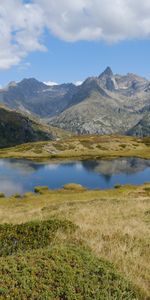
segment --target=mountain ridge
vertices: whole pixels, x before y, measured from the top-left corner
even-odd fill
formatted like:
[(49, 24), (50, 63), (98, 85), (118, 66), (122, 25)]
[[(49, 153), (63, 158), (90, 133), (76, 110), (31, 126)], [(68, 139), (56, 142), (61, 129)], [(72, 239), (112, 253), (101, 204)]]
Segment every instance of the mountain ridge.
[[(72, 131), (72, 132), (82, 134), (110, 134), (114, 133), (125, 134), (132, 132), (137, 124), (143, 119), (150, 109), (150, 81), (133, 73), (128, 73), (125, 75), (114, 74), (111, 68), (107, 67), (100, 75), (87, 78), (80, 86), (77, 86), (72, 83), (49, 86), (33, 78), (25, 79), (18, 83), (11, 82), (6, 88), (0, 90), (0, 103), (4, 104), (11, 108), (42, 118), (51, 125)], [(148, 119), (148, 125), (149, 127), (149, 117)]]

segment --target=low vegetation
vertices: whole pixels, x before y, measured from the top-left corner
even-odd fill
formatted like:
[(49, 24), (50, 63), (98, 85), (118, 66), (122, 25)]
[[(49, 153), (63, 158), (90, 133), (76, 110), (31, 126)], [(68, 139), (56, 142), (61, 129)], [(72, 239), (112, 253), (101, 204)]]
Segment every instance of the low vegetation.
[(150, 234), (149, 230), (150, 220), (150, 183), (140, 186), (119, 186), (111, 190), (87, 190), (77, 185), (72, 184), (60, 190), (41, 189), (36, 193), (30, 193), (20, 198), (11, 197), (7, 198), (0, 198), (1, 242), (1, 256), (0, 260), (1, 270), (1, 299), (15, 299), (65, 299), (69, 300), (84, 299), (97, 299), (101, 300), (108, 299), (120, 300), (127, 299), (148, 300), (150, 292), (149, 288), (150, 276), (149, 260), (150, 244)]
[(0, 150), (0, 158), (23, 158), (39, 160), (58, 159), (72, 159), (76, 158), (78, 159), (101, 158), (109, 158), (107, 159), (118, 157), (138, 157), (148, 159), (150, 159), (150, 138), (138, 139), (133, 137), (121, 136), (76, 136), (67, 138), (63, 140), (51, 141), (32, 143), (25, 144), (4, 150)]
[(18, 225), (12, 225), (8, 224), (0, 225), (0, 256), (4, 256), (11, 255), (18, 252), (22, 250), (23, 251), (41, 248), (51, 244), (58, 230), (62, 230), (64, 232), (70, 231), (71, 232), (75, 229), (75, 225), (68, 221), (62, 221), (55, 219), (50, 220), (41, 222), (36, 221)]
[(75, 192), (75, 191), (79, 192), (80, 191), (85, 191), (86, 189), (86, 188), (79, 184), (69, 183), (71, 184), (65, 184), (63, 188), (66, 190), (70, 190), (71, 192), (71, 190)]
[(91, 300), (95, 299), (104, 300), (113, 299), (111, 300), (122, 299), (127, 300), (138, 299), (139, 294), (133, 285), (117, 273), (112, 264), (106, 262), (95, 257), (91, 252), (80, 247), (68, 245), (55, 245), (50, 248), (41, 249), (25, 253), (21, 253), (17, 256), (8, 257), (0, 259), (1, 266), (0, 268), (3, 275), (1, 279), (1, 286), (0, 291), (1, 299), (48, 299), (52, 300), (63, 299), (73, 300), (80, 299), (87, 299)]

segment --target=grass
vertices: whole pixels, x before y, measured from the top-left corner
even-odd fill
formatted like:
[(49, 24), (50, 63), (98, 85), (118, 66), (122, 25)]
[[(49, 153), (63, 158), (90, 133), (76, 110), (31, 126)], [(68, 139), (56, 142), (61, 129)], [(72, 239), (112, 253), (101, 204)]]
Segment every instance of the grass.
[[(6, 198), (0, 198), (0, 216), (1, 224), (19, 224), (34, 221), (43, 223), (43, 221), (51, 219), (56, 219), (62, 222), (66, 219), (77, 226), (71, 235), (59, 230), (55, 232), (55, 238), (44, 245), (54, 247), (52, 250), (48, 248), (33, 250), (26, 254), (9, 257), (2, 257), (1, 262), (4, 269), (3, 273), (3, 281), (5, 285), (6, 292), (13, 293), (11, 286), (16, 288), (16, 300), (19, 287), (23, 294), (26, 289), (21, 286), (27, 287), (27, 282), (31, 282), (32, 288), (34, 287), (35, 296), (30, 299), (37, 299), (37, 287), (41, 283), (41, 295), (45, 295), (41, 299), (118, 299), (137, 299), (142, 300), (149, 299), (150, 291), (149, 287), (150, 279), (150, 267), (149, 263), (150, 243), (150, 182), (142, 186), (121, 186), (116, 189), (102, 191), (98, 190), (87, 190), (72, 184), (70, 188), (54, 191), (45, 189), (40, 193), (33, 193), (18, 200), (14, 197)], [(111, 283), (105, 280), (104, 284), (105, 288), (101, 290), (97, 280), (103, 281), (98, 279), (93, 266), (101, 264), (101, 261), (105, 262), (108, 261), (112, 263), (115, 269), (115, 274), (120, 274), (126, 279), (118, 284), (118, 280)], [(49, 292), (46, 287), (46, 282), (55, 286), (54, 281), (58, 284), (58, 289), (54, 289), (55, 294), (50, 296)], [(86, 263), (80, 267), (80, 259), (83, 263), (82, 251), (83, 244), (86, 249), (90, 248), (92, 252), (89, 255), (89, 250), (85, 250), (87, 254)], [(136, 288), (131, 288), (128, 294), (126, 288), (131, 281)], [(55, 249), (53, 253), (59, 251), (59, 257), (51, 259), (53, 257), (50, 253)], [(77, 256), (77, 260), (75, 264), (70, 255), (74, 255), (74, 250)], [(79, 275), (80, 281), (80, 288), (76, 280)], [(37, 269), (39, 264), (45, 267), (41, 269)], [(66, 243), (70, 252), (66, 252)], [(54, 273), (48, 270), (57, 271), (52, 279)], [(137, 297), (135, 295), (136, 291), (140, 291)], [(17, 273), (17, 268), (16, 263), (19, 267), (19, 273)], [(22, 294), (22, 300), (27, 298)], [(28, 281), (26, 273), (30, 275)], [(70, 270), (70, 267), (73, 268), (73, 274)], [(18, 281), (15, 286), (16, 276)], [(121, 287), (124, 286), (124, 294)], [(6, 294), (2, 294), (3, 300)], [(7, 225), (2, 225), (2, 229)], [(10, 244), (6, 242), (6, 247)], [(74, 263), (70, 266), (70, 261)], [(53, 245), (54, 241), (58, 243)], [(104, 278), (106, 278), (104, 269)], [(36, 262), (40, 262), (37, 266)], [(8, 262), (8, 267), (5, 269)], [(91, 270), (91, 266), (93, 271), (86, 271)], [(51, 263), (53, 267), (51, 270)], [(29, 296), (31, 292), (29, 289)], [(77, 292), (79, 289), (79, 296)]]
[(138, 157), (148, 159), (150, 159), (150, 138), (146, 138), (142, 139), (132, 137), (124, 136), (76, 136), (63, 139), (65, 140), (31, 143), (25, 144), (11, 148), (5, 149), (0, 150), (0, 158), (23, 158), (35, 160), (62, 159), (72, 159), (77, 158), (77, 159), (108, 158), (108, 159), (118, 157)]

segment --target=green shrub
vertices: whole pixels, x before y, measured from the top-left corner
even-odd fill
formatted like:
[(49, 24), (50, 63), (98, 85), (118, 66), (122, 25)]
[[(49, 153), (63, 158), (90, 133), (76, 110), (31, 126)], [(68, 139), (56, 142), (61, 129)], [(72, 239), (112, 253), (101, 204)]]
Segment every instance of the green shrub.
[(0, 198), (4, 198), (5, 196), (5, 194), (1, 192), (0, 193)]
[(112, 264), (94, 257), (90, 251), (73, 245), (56, 245), (51, 248), (35, 250), (24, 255), (13, 256), (0, 259), (0, 271), (2, 275), (1, 280), (0, 299), (25, 299), (70, 300), (129, 300), (142, 299), (134, 287), (126, 280), (117, 274)]
[(86, 189), (86, 188), (79, 184), (71, 183), (67, 184), (66, 184), (62, 187), (66, 190), (81, 191), (85, 191)]
[(150, 146), (150, 137), (144, 137), (142, 141), (146, 146)]
[(143, 189), (147, 192), (150, 192), (150, 187), (146, 187)]
[(150, 209), (145, 211), (145, 215), (150, 216)]
[(38, 186), (34, 188), (34, 192), (37, 193), (43, 194), (42, 193), (49, 190), (48, 186)]
[(11, 196), (15, 198), (18, 199), (16, 198), (21, 198), (21, 195), (18, 193), (15, 194)]
[(120, 147), (124, 149), (124, 147), (125, 149), (127, 145), (125, 144), (120, 144)]
[(120, 184), (115, 184), (114, 188), (117, 189), (121, 188), (123, 186)]
[(21, 250), (24, 251), (28, 250), (41, 248), (46, 246), (50, 244), (53, 241), (57, 231), (62, 230), (63, 232), (72, 231), (76, 228), (74, 224), (68, 221), (62, 221), (55, 219), (46, 221), (39, 222), (39, 221), (35, 222), (31, 222), (23, 224), (17, 225), (12, 225), (8, 224), (0, 225), (0, 256), (5, 256), (13, 254)]

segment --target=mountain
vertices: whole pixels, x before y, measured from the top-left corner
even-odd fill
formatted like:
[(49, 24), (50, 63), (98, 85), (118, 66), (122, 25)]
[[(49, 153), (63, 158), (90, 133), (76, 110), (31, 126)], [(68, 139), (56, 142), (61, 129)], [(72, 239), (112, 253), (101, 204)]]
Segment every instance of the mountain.
[[(99, 76), (87, 78), (79, 87), (71, 83), (52, 86), (49, 86), (33, 78), (25, 79), (18, 83), (12, 82), (6, 87), (0, 90), (0, 103), (7, 105), (8, 107), (22, 111), (28, 114), (32, 114), (43, 119), (51, 125), (80, 134), (110, 134), (114, 133), (125, 134), (131, 132), (134, 136), (137, 124), (146, 118), (149, 126), (149, 120), (146, 116), (150, 109), (150, 81), (137, 75), (130, 73), (124, 75), (114, 74), (110, 67), (107, 67)], [(149, 135), (148, 131), (145, 132)]]
[(150, 136), (150, 112), (148, 113), (132, 128), (128, 131), (129, 136), (130, 135), (142, 137)]
[(136, 75), (130, 73), (125, 76), (118, 75), (114, 75), (111, 69), (108, 67), (104, 72), (97, 77), (88, 78), (80, 87), (77, 93), (73, 95), (72, 100), (73, 105), (57, 116), (50, 119), (50, 124), (82, 134), (107, 134), (118, 133), (123, 134), (136, 125), (144, 116), (144, 115), (150, 107), (150, 91), (147, 91), (149, 84), (147, 80)]
[(64, 84), (52, 86), (49, 86), (33, 78), (25, 79), (18, 83), (12, 82), (4, 88), (0, 90), (0, 104), (4, 104), (13, 109), (16, 109), (30, 114), (31, 113), (41, 117), (53, 116), (61, 112), (68, 107), (70, 100), (72, 96), (76, 90), (76, 86), (71, 83), (69, 84)]
[(13, 111), (5, 107), (0, 106), (0, 148), (5, 147), (13, 146), (19, 144), (36, 141), (53, 140), (59, 137), (65, 136), (66, 133), (59, 129), (44, 125), (36, 120), (30, 117), (24, 115), (16, 111)]

